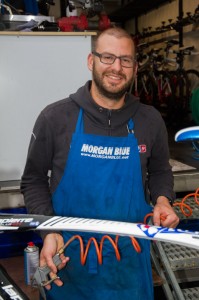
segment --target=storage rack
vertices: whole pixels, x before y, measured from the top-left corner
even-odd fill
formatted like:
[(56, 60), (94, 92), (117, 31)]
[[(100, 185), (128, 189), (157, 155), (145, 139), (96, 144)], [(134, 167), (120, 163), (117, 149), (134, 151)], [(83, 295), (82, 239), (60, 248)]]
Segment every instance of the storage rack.
[[(186, 247), (171, 244), (163, 242), (153, 242), (151, 248), (151, 258), (157, 273), (163, 280), (162, 286), (167, 300), (194, 300), (199, 299), (199, 254), (198, 250), (193, 249)], [(188, 219), (199, 219), (199, 207), (195, 202), (194, 198), (190, 198), (188, 202), (187, 202), (193, 211), (192, 216)], [(180, 219), (183, 220), (187, 218), (183, 215), (178, 206), (174, 208)], [(190, 282), (194, 286), (190, 288)], [(179, 202), (179, 198), (175, 201)]]

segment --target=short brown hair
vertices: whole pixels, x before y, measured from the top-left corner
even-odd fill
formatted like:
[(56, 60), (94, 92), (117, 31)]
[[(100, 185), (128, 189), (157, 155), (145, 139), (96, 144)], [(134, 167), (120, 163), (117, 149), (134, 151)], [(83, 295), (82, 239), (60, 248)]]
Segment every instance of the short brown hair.
[(125, 30), (120, 27), (113, 27), (109, 28), (101, 32), (99, 32), (93, 41), (93, 50), (96, 50), (98, 43), (98, 42), (100, 38), (101, 37), (105, 35), (108, 35), (113, 36), (119, 39), (122, 38), (127, 38), (131, 40), (133, 45), (134, 45), (134, 49), (135, 47), (134, 42), (131, 35)]

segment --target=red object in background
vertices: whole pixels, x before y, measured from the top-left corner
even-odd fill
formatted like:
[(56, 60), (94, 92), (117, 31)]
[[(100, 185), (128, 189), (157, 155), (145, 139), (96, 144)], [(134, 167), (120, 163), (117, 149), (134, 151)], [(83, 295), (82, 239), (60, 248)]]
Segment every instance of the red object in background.
[(111, 23), (109, 19), (106, 14), (103, 14), (99, 16), (99, 20), (97, 21), (95, 21), (89, 22), (86, 16), (87, 15), (81, 14), (82, 15), (78, 16), (62, 17), (62, 18), (58, 20), (58, 25), (61, 31), (67, 32), (76, 31), (82, 31), (90, 29), (91, 30), (97, 29), (102, 31), (110, 27), (111, 25)]
[(101, 31), (106, 29), (110, 27), (111, 25), (111, 24), (110, 20), (106, 14), (101, 14), (103, 15), (100, 15), (98, 26), (99, 30), (101, 30)]
[(87, 19), (85, 15), (80, 15), (79, 17), (77, 16), (64, 17), (58, 20), (58, 25), (61, 31), (73, 31), (77, 30), (81, 31), (82, 30), (86, 30), (88, 27), (88, 23)]
[(88, 29), (88, 22), (87, 17), (83, 14), (79, 16), (76, 16), (64, 17), (58, 20), (58, 25), (61, 31), (73, 31), (77, 30), (79, 31), (83, 31), (87, 29)]

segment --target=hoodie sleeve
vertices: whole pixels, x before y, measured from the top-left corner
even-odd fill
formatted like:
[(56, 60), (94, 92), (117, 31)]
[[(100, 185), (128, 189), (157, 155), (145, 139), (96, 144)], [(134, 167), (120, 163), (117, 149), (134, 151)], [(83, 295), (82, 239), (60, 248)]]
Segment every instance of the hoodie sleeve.
[(152, 202), (155, 204), (158, 197), (163, 196), (167, 197), (169, 200), (173, 201), (175, 197), (175, 192), (174, 194), (173, 188), (174, 184), (172, 171), (169, 162), (170, 154), (169, 156), (168, 136), (166, 127), (163, 120), (159, 117), (156, 124), (156, 133), (154, 137), (153, 145), (151, 151), (151, 156), (148, 163), (148, 186), (150, 191)]
[(21, 181), (21, 191), (24, 196), (25, 203), (28, 213), (33, 214), (37, 214), (52, 215), (54, 214), (52, 205), (51, 200), (51, 195), (49, 187), (49, 179), (48, 174), (51, 169), (51, 164), (53, 153), (53, 142), (52, 132), (48, 123), (43, 113), (41, 113), (38, 118), (35, 124), (32, 135), (28, 151), (27, 159), (23, 175)]

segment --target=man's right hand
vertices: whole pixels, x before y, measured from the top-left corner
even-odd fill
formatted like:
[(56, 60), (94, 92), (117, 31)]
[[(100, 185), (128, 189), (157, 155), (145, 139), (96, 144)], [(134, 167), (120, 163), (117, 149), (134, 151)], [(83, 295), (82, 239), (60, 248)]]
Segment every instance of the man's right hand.
[[(52, 259), (54, 255), (58, 253), (58, 252), (64, 245), (64, 241), (62, 235), (58, 233), (49, 233), (51, 234), (47, 234), (44, 240), (43, 247), (40, 254), (40, 267), (47, 265), (51, 270), (50, 276), (51, 278), (55, 277), (58, 271), (59, 270), (63, 268), (69, 260), (69, 257), (65, 257), (64, 254), (60, 254), (60, 258), (62, 262), (58, 267), (56, 267)], [(63, 286), (63, 282), (58, 278), (53, 281), (57, 286)], [(50, 284), (45, 286), (48, 290), (52, 288)]]

